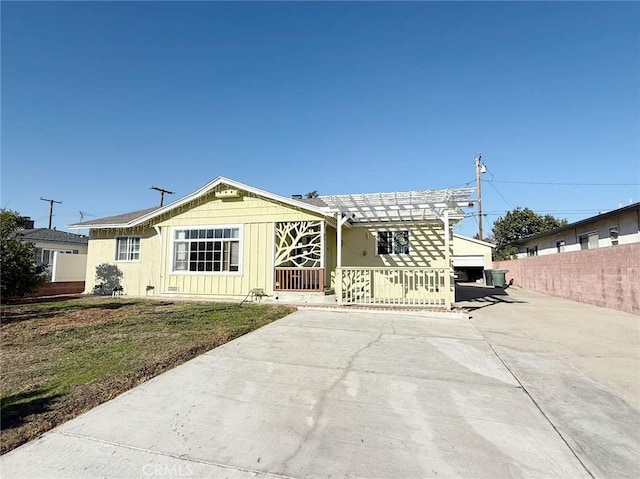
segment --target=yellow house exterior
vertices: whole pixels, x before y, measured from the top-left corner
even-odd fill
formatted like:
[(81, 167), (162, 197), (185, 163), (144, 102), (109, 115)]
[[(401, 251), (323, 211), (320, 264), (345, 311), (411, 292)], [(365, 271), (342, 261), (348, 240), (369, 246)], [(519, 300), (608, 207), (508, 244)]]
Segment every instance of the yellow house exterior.
[[(465, 190), (441, 204), (425, 205), (418, 209), (403, 205), (404, 197), (394, 193), (399, 211), (392, 204), (375, 206), (373, 195), (320, 197), (312, 201), (284, 197), (225, 178), (219, 177), (199, 190), (167, 206), (70, 225), (74, 229), (89, 229), (86, 293), (94, 290), (96, 267), (106, 264), (116, 268), (120, 275), (120, 284), (126, 294), (140, 296), (208, 297), (240, 299), (256, 291), (275, 299), (286, 293), (290, 299), (297, 294), (336, 294), (338, 303), (393, 304), (415, 304), (448, 308), (453, 300), (453, 284), (451, 280), (452, 224), (461, 216), (460, 207), (470, 193)], [(426, 209), (437, 208), (442, 219), (427, 216)], [(379, 220), (384, 208), (386, 221)], [(424, 194), (415, 200), (427, 198)]]

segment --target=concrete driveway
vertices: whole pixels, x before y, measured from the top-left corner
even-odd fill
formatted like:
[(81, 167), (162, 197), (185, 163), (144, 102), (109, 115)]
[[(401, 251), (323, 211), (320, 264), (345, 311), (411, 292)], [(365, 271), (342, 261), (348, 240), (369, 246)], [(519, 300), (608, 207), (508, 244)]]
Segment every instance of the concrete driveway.
[(302, 310), (182, 365), (57, 428), (0, 458), (3, 478), (131, 478), (135, 477), (322, 478), (361, 477), (365, 478), (486, 477), (591, 477), (583, 465), (548, 419), (497, 356), (472, 321), (461, 316), (433, 317), (417, 314), (322, 311)]
[(470, 310), (472, 322), (573, 450), (595, 478), (640, 478), (640, 316), (514, 288), (504, 290), (463, 285), (457, 288), (458, 304)]

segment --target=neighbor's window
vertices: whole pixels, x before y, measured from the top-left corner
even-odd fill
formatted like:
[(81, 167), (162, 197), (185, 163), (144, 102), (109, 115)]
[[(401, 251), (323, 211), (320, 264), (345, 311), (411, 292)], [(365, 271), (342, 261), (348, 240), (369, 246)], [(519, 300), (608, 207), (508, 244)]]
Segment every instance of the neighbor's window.
[(403, 254), (408, 255), (410, 251), (410, 239), (408, 230), (403, 230), (399, 231), (379, 231), (377, 235), (377, 255)]
[(579, 237), (579, 242), (582, 250), (589, 249), (593, 249), (598, 247), (598, 232), (592, 232), (590, 233), (584, 234)]
[(131, 236), (129, 237), (118, 237), (116, 240), (116, 261), (140, 261), (140, 237), (135, 237)]
[(173, 271), (196, 272), (238, 272), (240, 256), (240, 227), (218, 227), (203, 229), (182, 229), (174, 231), (173, 242)]
[(70, 250), (51, 250), (40, 248), (36, 248), (36, 265), (50, 265), (53, 263), (54, 257), (55, 252), (58, 251), (60, 253), (70, 254), (73, 252)]
[(561, 253), (565, 251), (565, 244), (566, 244), (564, 239), (557, 241), (556, 244), (557, 253)]
[(530, 247), (532, 248), (527, 247), (527, 256), (538, 256), (538, 249), (537, 245), (533, 247)]
[(617, 225), (615, 226), (609, 227), (609, 236), (611, 243), (612, 247), (614, 245), (618, 245), (619, 241), (618, 239), (619, 233), (618, 227)]

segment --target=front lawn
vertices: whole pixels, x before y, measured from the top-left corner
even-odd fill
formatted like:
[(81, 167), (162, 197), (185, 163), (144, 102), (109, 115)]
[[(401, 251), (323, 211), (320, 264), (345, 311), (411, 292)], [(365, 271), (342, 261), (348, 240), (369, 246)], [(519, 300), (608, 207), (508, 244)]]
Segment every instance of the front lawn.
[(0, 442), (0, 453), (4, 453), (150, 378), (198, 355), (293, 312), (289, 307), (252, 304), (247, 305), (192, 302), (166, 302), (92, 297), (56, 302), (2, 306), (0, 361), (2, 366), (0, 385), (2, 404)]

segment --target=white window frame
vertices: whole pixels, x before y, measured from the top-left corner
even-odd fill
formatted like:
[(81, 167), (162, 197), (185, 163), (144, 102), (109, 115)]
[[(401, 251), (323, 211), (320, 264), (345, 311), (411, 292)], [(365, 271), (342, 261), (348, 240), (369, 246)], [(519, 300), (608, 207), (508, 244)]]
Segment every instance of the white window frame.
[[(175, 226), (170, 229), (169, 268), (171, 275), (195, 275), (218, 276), (239, 276), (243, 275), (244, 226), (241, 224), (217, 224), (213, 225), (195, 225)], [(238, 236), (237, 240), (239, 244), (238, 253), (238, 271), (201, 271), (175, 270), (175, 246), (176, 242), (191, 241), (189, 240), (175, 240), (175, 231), (194, 230), (204, 230), (213, 229), (238, 229)], [(216, 240), (221, 238), (212, 238), (209, 240)]]
[[(141, 261), (141, 247), (142, 243), (141, 240), (141, 236), (131, 235), (125, 235), (123, 236), (117, 236), (115, 244), (115, 252), (114, 256), (117, 263), (137, 263)], [(119, 245), (120, 241), (127, 239), (127, 253), (126, 251), (127, 258), (131, 255), (132, 252), (129, 248), (130, 240), (134, 239), (138, 239), (138, 246), (137, 253), (138, 257), (137, 259), (119, 259), (119, 255), (120, 251)]]
[[(56, 252), (64, 254), (72, 254), (74, 251), (70, 250), (50, 249), (41, 247), (36, 247), (36, 264), (39, 265), (49, 265), (49, 266), (53, 264), (53, 257)], [(44, 259), (45, 253), (49, 260), (49, 263), (44, 263)]]
[[(412, 239), (411, 230), (408, 228), (404, 229), (391, 229), (377, 230), (375, 237), (375, 255), (379, 257), (407, 257), (412, 255)], [(378, 253), (378, 247), (379, 237), (380, 233), (392, 233), (392, 245), (396, 244), (395, 243), (395, 237), (396, 233), (404, 233), (406, 232), (408, 240), (408, 253)]]

